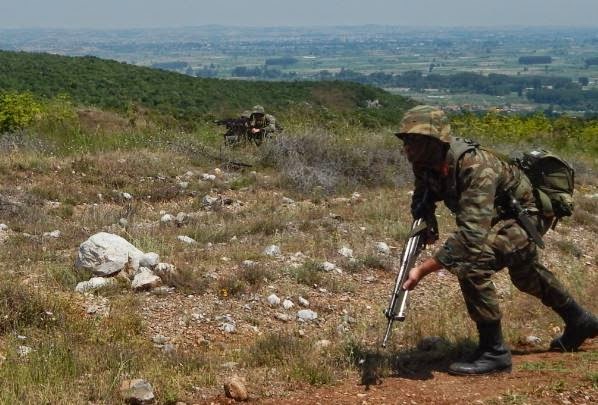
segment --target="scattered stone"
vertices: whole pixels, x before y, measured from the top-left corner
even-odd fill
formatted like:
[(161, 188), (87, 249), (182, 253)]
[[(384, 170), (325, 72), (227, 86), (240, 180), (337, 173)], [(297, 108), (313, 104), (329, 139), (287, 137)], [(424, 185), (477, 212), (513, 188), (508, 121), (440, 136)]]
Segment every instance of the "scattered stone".
[(230, 362), (223, 363), (221, 366), (223, 368), (231, 370), (238, 367), (239, 363), (230, 361)]
[(219, 198), (217, 197), (212, 196), (208, 195), (205, 195), (202, 199), (202, 206), (206, 207), (210, 207), (215, 204), (219, 201)]
[(318, 317), (317, 313), (313, 311), (308, 309), (304, 309), (297, 312), (297, 317), (302, 321), (309, 321), (317, 319)]
[(216, 176), (212, 174), (202, 173), (200, 176), (201, 179), (205, 181), (214, 181), (216, 178)]
[(536, 346), (540, 344), (542, 341), (542, 339), (536, 336), (530, 335), (525, 338), (525, 342), (530, 345), (532, 346)]
[(100, 277), (110, 277), (120, 272), (125, 266), (125, 264), (117, 261), (118, 262), (106, 262), (95, 268), (92, 271), (93, 274)]
[(291, 300), (285, 299), (282, 304), (282, 305), (285, 310), (289, 310), (290, 308), (294, 307), (294, 303)]
[(226, 333), (232, 333), (236, 332), (236, 327), (235, 323), (231, 322), (223, 322), (220, 329)]
[(329, 262), (325, 261), (327, 262), (323, 262), (320, 266), (320, 269), (324, 271), (328, 272), (332, 271), (336, 269), (336, 265), (333, 263)]
[(158, 263), (154, 268), (153, 270), (155, 274), (161, 277), (163, 277), (171, 275), (175, 273), (175, 266), (171, 264), (167, 263)]
[(0, 223), (0, 231), (5, 232), (3, 231), (8, 231), (9, 227), (5, 224), (4, 223)]
[(168, 342), (168, 338), (165, 336), (158, 334), (159, 335), (154, 335), (151, 339), (153, 343), (160, 345), (162, 345)]
[(250, 260), (244, 260), (241, 264), (242, 267), (246, 269), (252, 269), (256, 267), (258, 263), (254, 261)]
[(586, 198), (593, 199), (598, 199), (598, 193), (594, 193), (596, 194), (591, 194), (585, 195), (588, 197)]
[(75, 288), (75, 292), (83, 293), (88, 292), (94, 291), (99, 289), (105, 287), (115, 284), (116, 282), (114, 278), (94, 277), (89, 280), (78, 283)]
[(131, 286), (134, 290), (139, 291), (143, 291), (158, 287), (161, 283), (161, 279), (157, 276), (149, 269), (144, 267), (140, 267), (132, 282)]
[(269, 245), (264, 249), (263, 254), (268, 256), (277, 257), (281, 255), (281, 250), (279, 246), (275, 245)]
[(287, 322), (291, 320), (293, 318), (289, 315), (284, 313), (275, 313), (274, 317), (279, 320), (285, 322)]
[(188, 244), (193, 244), (197, 243), (193, 238), (186, 236), (182, 235), (178, 235), (180, 236), (177, 236), (177, 239), (182, 242)]
[(131, 200), (133, 198), (131, 194), (126, 192), (122, 192), (121, 195), (122, 198), (126, 200)]
[(267, 300), (270, 306), (276, 306), (280, 305), (281, 299), (275, 294), (271, 294), (271, 295), (267, 297)]
[(190, 178), (194, 176), (194, 173), (191, 171), (187, 171), (183, 176), (186, 178)]
[(153, 404), (155, 400), (153, 389), (150, 383), (142, 379), (134, 379), (132, 380), (126, 380), (121, 383), (120, 392), (124, 402), (128, 404), (140, 405), (149, 404)]
[(381, 254), (386, 255), (390, 254), (390, 247), (384, 242), (376, 242), (375, 247), (377, 252)]
[(337, 251), (342, 256), (346, 257), (347, 258), (352, 258), (353, 256), (353, 250), (347, 247), (343, 247)]
[(285, 204), (293, 204), (296, 202), (292, 199), (287, 197), (283, 197), (282, 199), (282, 203)]
[(172, 223), (175, 219), (176, 218), (172, 215), (167, 213), (161, 216), (160, 221), (163, 224), (167, 224)]
[(53, 230), (55, 231), (47, 232), (43, 233), (43, 237), (46, 238), (50, 237), (53, 238), (59, 238), (61, 235), (61, 231), (59, 230)]
[(355, 202), (358, 201), (360, 201), (362, 196), (361, 195), (360, 193), (356, 192), (354, 192), (351, 197), (351, 200)]
[(302, 297), (300, 297), (299, 296), (298, 301), (300, 305), (305, 307), (309, 307), (310, 304), (308, 300)]
[(182, 181), (178, 183), (179, 187), (182, 189), (187, 189), (189, 185), (189, 182), (185, 181)]
[(189, 216), (188, 214), (183, 212), (179, 212), (176, 217), (175, 220), (177, 225), (180, 226), (181, 226), (185, 224), (189, 221)]
[(332, 344), (330, 340), (324, 339), (322, 340), (320, 340), (315, 343), (315, 348), (319, 350), (321, 350), (327, 348)]
[(17, 353), (19, 357), (25, 357), (29, 355), (32, 351), (33, 349), (30, 347), (21, 345), (17, 347)]
[(162, 346), (162, 349), (165, 354), (174, 354), (176, 351), (176, 346), (170, 343), (167, 343)]
[(75, 265), (79, 269), (85, 269), (93, 271), (97, 267), (106, 262), (117, 262), (123, 264), (129, 262), (135, 270), (139, 267), (139, 261), (144, 252), (138, 249), (126, 240), (118, 235), (102, 232), (92, 236), (80, 245)]
[(247, 401), (249, 398), (244, 379), (237, 376), (234, 376), (225, 381), (224, 385), (224, 389), (226, 397), (234, 399), (236, 401)]
[(144, 254), (143, 254), (141, 258), (140, 259), (139, 264), (141, 267), (145, 267), (151, 269), (152, 269), (158, 265), (160, 261), (159, 259), (160, 259), (158, 254), (153, 252), (149, 252)]
[(86, 294), (86, 299), (85, 306), (86, 314), (93, 315), (101, 317), (107, 317), (110, 313), (110, 303), (108, 299), (104, 297), (91, 294)]
[(126, 228), (129, 224), (127, 219), (125, 218), (120, 218), (118, 222), (118, 223), (121, 227)]

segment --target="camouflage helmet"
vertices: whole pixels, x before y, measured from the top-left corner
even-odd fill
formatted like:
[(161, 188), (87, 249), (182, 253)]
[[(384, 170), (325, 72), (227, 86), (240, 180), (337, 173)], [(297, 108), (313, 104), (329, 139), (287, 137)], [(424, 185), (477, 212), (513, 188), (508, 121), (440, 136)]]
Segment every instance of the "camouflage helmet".
[(243, 118), (249, 119), (251, 116), (252, 112), (250, 110), (246, 110), (241, 113), (240, 117)]
[(253, 108), (253, 114), (265, 114), (265, 110), (263, 106), (259, 105), (255, 105)]
[(432, 137), (446, 143), (450, 142), (449, 138), (451, 131), (449, 121), (444, 112), (439, 108), (427, 105), (421, 105), (408, 110), (405, 114), (401, 122), (399, 132), (395, 134), (401, 139), (407, 134), (422, 135)]

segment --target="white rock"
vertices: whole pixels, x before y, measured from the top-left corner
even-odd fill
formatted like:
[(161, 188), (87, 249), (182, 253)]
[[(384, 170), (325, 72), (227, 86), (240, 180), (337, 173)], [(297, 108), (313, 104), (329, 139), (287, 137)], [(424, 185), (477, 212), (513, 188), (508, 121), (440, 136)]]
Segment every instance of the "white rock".
[(230, 322), (226, 322), (221, 325), (221, 330), (222, 330), (226, 333), (234, 333), (236, 330), (236, 326), (234, 323)]
[(223, 174), (222, 170), (219, 168), (215, 168), (213, 171), (216, 176), (219, 176)]
[(130, 200), (132, 199), (132, 195), (126, 192), (122, 192), (121, 194), (122, 198), (127, 199), (125, 200)]
[(153, 343), (162, 345), (168, 342), (168, 338), (165, 336), (158, 334), (159, 335), (154, 335), (151, 339)]
[(154, 273), (161, 277), (163, 276), (167, 276), (173, 274), (175, 271), (175, 266), (171, 264), (167, 263), (159, 263), (153, 268)]
[(161, 216), (163, 217), (160, 218), (160, 222), (164, 224), (167, 224), (172, 222), (176, 219), (175, 218), (173, 215), (167, 213)]
[(357, 201), (361, 199), (361, 194), (357, 192), (354, 192), (351, 197), (351, 198), (353, 201)]
[(308, 300), (302, 297), (300, 297), (299, 296), (298, 301), (300, 305), (305, 307), (309, 307), (310, 304)]
[(267, 300), (270, 306), (276, 306), (280, 305), (281, 299), (275, 294), (271, 294), (271, 295), (267, 297)]
[(541, 343), (542, 341), (542, 339), (536, 336), (530, 335), (525, 338), (526, 343), (530, 345), (535, 346)]
[(202, 201), (201, 201), (203, 206), (211, 206), (219, 201), (219, 199), (218, 197), (214, 197), (209, 195), (205, 195), (202, 199)]
[(100, 277), (109, 277), (115, 275), (125, 268), (125, 264), (120, 262), (105, 262), (100, 265), (92, 270), (93, 274)]
[(152, 269), (156, 266), (157, 266), (160, 261), (159, 255), (157, 253), (151, 252), (147, 252), (149, 253), (144, 253), (140, 259), (139, 263), (141, 267), (144, 267)]
[(352, 258), (353, 256), (353, 250), (345, 246), (338, 250), (338, 253), (342, 256), (349, 258)]
[(297, 316), (300, 320), (305, 321), (309, 321), (317, 319), (318, 317), (317, 313), (313, 311), (308, 309), (304, 309), (297, 312)]
[(121, 227), (126, 228), (128, 225), (128, 220), (125, 218), (120, 218), (118, 222), (118, 223)]
[(25, 357), (29, 355), (32, 351), (33, 349), (30, 347), (21, 345), (17, 347), (17, 353), (19, 357)]
[(124, 402), (128, 404), (137, 404), (137, 405), (154, 404), (155, 398), (153, 391), (153, 388), (150, 383), (142, 379), (135, 379), (131, 380), (126, 380), (122, 382), (120, 389), (121, 396)]
[(202, 173), (200, 177), (202, 180), (207, 181), (214, 181), (216, 178), (216, 176), (212, 174)]
[(263, 254), (268, 256), (277, 257), (281, 255), (281, 250), (279, 246), (275, 245), (269, 245), (264, 249)]
[(387, 255), (390, 254), (390, 247), (384, 242), (376, 242), (375, 247), (377, 252), (381, 254)]
[(75, 265), (79, 269), (93, 270), (102, 264), (108, 262), (116, 262), (124, 264), (128, 262), (129, 258), (134, 269), (139, 268), (139, 261), (143, 252), (121, 237), (110, 233), (101, 232), (92, 236), (80, 245)]
[(282, 203), (285, 204), (293, 204), (296, 202), (292, 199), (287, 197), (283, 197), (282, 199)]
[(332, 271), (336, 269), (336, 265), (332, 263), (325, 261), (327, 262), (323, 262), (320, 266), (321, 269), (327, 272), (328, 272)]
[(282, 304), (283, 308), (286, 310), (290, 309), (290, 308), (294, 307), (294, 303), (291, 300), (285, 299)]
[(247, 269), (251, 269), (256, 267), (258, 263), (254, 261), (250, 260), (244, 260), (241, 264), (242, 267)]
[(281, 321), (286, 322), (290, 321), (293, 318), (289, 315), (284, 313), (277, 313), (273, 316), (275, 316), (275, 318)]
[(59, 238), (61, 235), (61, 231), (59, 230), (53, 230), (55, 231), (47, 232), (43, 233), (43, 237)]
[(315, 348), (320, 350), (323, 349), (328, 348), (333, 343), (329, 340), (325, 339), (321, 340), (320, 340), (315, 343)]
[(2, 223), (0, 223), (0, 231), (7, 231), (9, 228), (6, 224)]
[(116, 280), (114, 278), (94, 277), (89, 280), (78, 283), (75, 288), (75, 292), (83, 293), (93, 291), (116, 283)]
[(184, 175), (184, 177), (189, 178), (194, 176), (194, 173), (191, 171), (187, 171)]
[(162, 280), (151, 271), (151, 270), (144, 267), (140, 267), (139, 272), (135, 276), (132, 282), (131, 286), (134, 290), (139, 291), (149, 290), (156, 287), (160, 286)]
[(189, 185), (189, 182), (185, 181), (182, 181), (178, 183), (179, 187), (183, 189), (187, 189)]
[(179, 212), (176, 217), (175, 220), (177, 224), (178, 225), (180, 226), (188, 222), (189, 220), (189, 216), (188, 214), (183, 212)]
[(189, 244), (193, 244), (197, 243), (195, 240), (190, 237), (182, 235), (178, 235), (180, 236), (177, 236), (177, 239), (182, 242), (185, 243)]

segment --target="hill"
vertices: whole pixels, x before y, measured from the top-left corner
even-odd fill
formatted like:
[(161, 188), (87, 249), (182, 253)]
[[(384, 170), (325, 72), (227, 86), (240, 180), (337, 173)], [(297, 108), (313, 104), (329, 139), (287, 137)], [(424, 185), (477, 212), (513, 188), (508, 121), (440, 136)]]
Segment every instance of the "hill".
[[(413, 104), (409, 100), (370, 86), (344, 82), (259, 82), (196, 78), (172, 72), (142, 67), (94, 57), (69, 57), (50, 54), (0, 51), (0, 90), (26, 91), (40, 97), (51, 98), (65, 92), (77, 103), (123, 111), (133, 104), (171, 115), (178, 119), (189, 120), (226, 114), (235, 114), (256, 104), (262, 104), (270, 111), (279, 112), (300, 109), (306, 106), (322, 111), (331, 111), (343, 113), (356, 113), (367, 126), (385, 123), (396, 123), (404, 110)], [(380, 107), (367, 108), (367, 100), (379, 100)]]

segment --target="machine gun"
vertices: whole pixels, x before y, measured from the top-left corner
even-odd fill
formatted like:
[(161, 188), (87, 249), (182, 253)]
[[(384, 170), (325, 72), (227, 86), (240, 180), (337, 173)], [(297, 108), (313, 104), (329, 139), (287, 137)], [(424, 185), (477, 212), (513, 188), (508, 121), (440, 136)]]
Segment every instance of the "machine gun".
[(407, 304), (409, 291), (402, 287), (407, 278), (409, 273), (426, 242), (426, 233), (427, 225), (424, 219), (420, 218), (413, 221), (410, 234), (401, 256), (400, 266), (390, 300), (388, 308), (384, 312), (388, 322), (385, 335), (382, 343), (382, 347), (386, 347), (387, 341), (390, 335), (394, 321), (404, 321), (406, 317)]
[(247, 139), (248, 137), (249, 120), (246, 118), (227, 118), (229, 119), (215, 120), (214, 124), (226, 126), (227, 130), (224, 135), (225, 144), (230, 145), (238, 143)]

